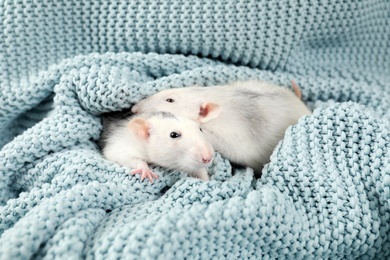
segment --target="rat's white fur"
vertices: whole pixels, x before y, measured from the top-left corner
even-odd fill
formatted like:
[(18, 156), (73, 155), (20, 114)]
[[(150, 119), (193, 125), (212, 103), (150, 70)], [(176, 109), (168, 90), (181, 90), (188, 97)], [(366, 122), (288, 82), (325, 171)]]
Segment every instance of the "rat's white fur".
[[(311, 114), (311, 112), (304, 104), (292, 91), (270, 83), (256, 80), (241, 81), (226, 85), (206, 87), (197, 86), (164, 90), (141, 101), (132, 108), (132, 112), (139, 113), (157, 111), (167, 111), (182, 116), (188, 117), (199, 122), (207, 138), (216, 150), (233, 162), (253, 168), (259, 176), (264, 164), (268, 163), (274, 148), (283, 137), (288, 126), (296, 124), (301, 116)], [(209, 118), (200, 114), (200, 107), (208, 102), (219, 105), (219, 110)], [(167, 99), (174, 99), (173, 103), (167, 102)]]
[[(165, 167), (174, 170), (184, 172), (204, 180), (208, 180), (207, 168), (213, 159), (214, 153), (213, 147), (206, 139), (201, 131), (198, 123), (190, 119), (181, 117), (167, 116), (161, 113), (157, 113), (150, 115), (140, 115), (127, 120), (122, 121), (115, 127), (110, 127), (111, 131), (106, 140), (106, 144), (103, 148), (103, 155), (107, 159), (128, 167), (142, 170), (149, 171), (147, 163), (151, 163)], [(136, 131), (129, 126), (131, 121), (138, 118), (147, 121), (148, 129), (148, 136), (144, 138), (138, 135)], [(180, 133), (182, 135), (177, 138), (170, 138), (170, 132)], [(211, 160), (207, 164), (201, 161), (206, 158)]]

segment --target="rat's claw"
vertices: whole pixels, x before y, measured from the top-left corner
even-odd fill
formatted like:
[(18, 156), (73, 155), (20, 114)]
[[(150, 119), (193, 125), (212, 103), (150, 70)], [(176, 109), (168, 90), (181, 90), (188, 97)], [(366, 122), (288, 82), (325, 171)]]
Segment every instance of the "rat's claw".
[(159, 177), (158, 175), (152, 172), (151, 173), (152, 177), (156, 179), (160, 178)]
[(153, 178), (158, 179), (159, 177), (159, 176), (151, 171), (149, 171), (150, 176)]
[(155, 182), (153, 180), (153, 178), (157, 179), (158, 177), (159, 176), (153, 173), (153, 172), (148, 169), (149, 170), (145, 170), (142, 176), (143, 176), (144, 179), (146, 177), (151, 183)]
[(147, 174), (145, 170), (142, 170), (141, 179), (142, 182), (145, 178)]
[(141, 174), (141, 181), (143, 181), (146, 177), (151, 183), (155, 182), (153, 180), (153, 178), (157, 179), (158, 177), (159, 176), (155, 174), (149, 169), (133, 169), (130, 173), (133, 175), (137, 174)]
[(153, 179), (149, 173), (144, 174), (146, 175), (146, 179), (147, 177), (152, 184), (154, 182)]
[(141, 173), (142, 170), (140, 169), (133, 169), (133, 171), (132, 169), (130, 173), (133, 175)]

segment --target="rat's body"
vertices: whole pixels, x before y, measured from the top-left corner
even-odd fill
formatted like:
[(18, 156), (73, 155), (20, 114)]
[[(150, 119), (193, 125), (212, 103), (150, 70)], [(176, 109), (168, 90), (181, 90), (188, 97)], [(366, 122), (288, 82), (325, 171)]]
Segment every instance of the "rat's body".
[(142, 179), (146, 177), (150, 180), (158, 177), (149, 169), (148, 162), (171, 169), (184, 172), (204, 180), (208, 180), (207, 169), (212, 160), (214, 155), (214, 151), (211, 145), (205, 138), (199, 127), (199, 124), (187, 118), (177, 117), (169, 113), (161, 112), (139, 115), (123, 119), (103, 118), (103, 131), (101, 137), (101, 145), (103, 156), (107, 159), (127, 167), (134, 168), (132, 174), (141, 173)]
[(289, 90), (270, 83), (251, 80), (252, 81), (237, 82), (227, 85), (204, 87), (197, 86), (164, 90), (141, 101), (132, 108), (132, 112), (168, 111), (181, 116), (185, 116), (199, 122), (206, 137), (217, 151), (233, 162), (253, 168), (257, 176), (260, 176), (263, 165), (269, 162), (271, 154), (278, 143), (283, 137), (288, 126), (296, 124), (301, 116), (311, 114), (310, 110), (306, 107), (300, 99)]

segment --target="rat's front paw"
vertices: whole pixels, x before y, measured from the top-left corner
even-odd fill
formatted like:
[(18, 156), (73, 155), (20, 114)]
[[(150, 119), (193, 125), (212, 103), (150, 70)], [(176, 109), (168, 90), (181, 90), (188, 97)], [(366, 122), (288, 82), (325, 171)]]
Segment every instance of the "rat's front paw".
[(137, 174), (141, 174), (141, 181), (142, 181), (146, 178), (150, 180), (151, 183), (153, 183), (153, 178), (157, 179), (158, 177), (159, 176), (154, 173), (148, 168), (139, 168), (137, 169), (133, 169), (130, 173), (133, 175)]
[(210, 179), (210, 178), (206, 169), (202, 168), (204, 169), (200, 169), (192, 174), (192, 176), (193, 176), (200, 179), (204, 181), (209, 181)]

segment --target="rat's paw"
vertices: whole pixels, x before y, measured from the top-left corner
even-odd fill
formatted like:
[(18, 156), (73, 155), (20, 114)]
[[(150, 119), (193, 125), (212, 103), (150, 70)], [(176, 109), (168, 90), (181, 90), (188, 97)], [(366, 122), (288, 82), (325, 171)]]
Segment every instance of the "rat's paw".
[(133, 175), (137, 174), (141, 174), (141, 180), (142, 182), (145, 178), (149, 179), (150, 182), (153, 183), (153, 178), (158, 179), (158, 175), (157, 175), (154, 173), (148, 168), (137, 168), (139, 169), (135, 169), (130, 172)]
[(202, 168), (204, 169), (200, 169), (192, 174), (192, 176), (202, 180), (205, 181), (209, 181), (210, 179), (210, 178), (206, 169)]

